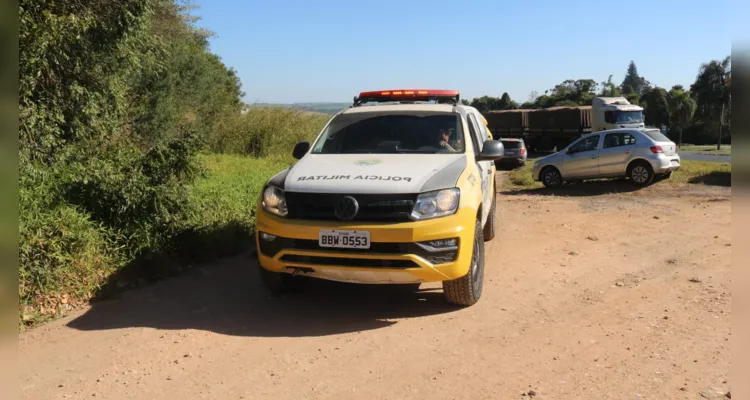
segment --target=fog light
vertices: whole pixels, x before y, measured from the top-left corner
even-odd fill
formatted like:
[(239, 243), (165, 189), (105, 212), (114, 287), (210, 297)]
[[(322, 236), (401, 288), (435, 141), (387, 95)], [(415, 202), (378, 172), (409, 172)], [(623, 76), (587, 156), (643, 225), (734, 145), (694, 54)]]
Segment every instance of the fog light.
[(452, 247), (456, 246), (457, 241), (454, 237), (453, 239), (444, 239), (432, 241), (427, 242), (428, 245), (437, 248)]
[(277, 236), (262, 232), (260, 234), (261, 239), (265, 240), (266, 241), (272, 241), (276, 239), (276, 237)]

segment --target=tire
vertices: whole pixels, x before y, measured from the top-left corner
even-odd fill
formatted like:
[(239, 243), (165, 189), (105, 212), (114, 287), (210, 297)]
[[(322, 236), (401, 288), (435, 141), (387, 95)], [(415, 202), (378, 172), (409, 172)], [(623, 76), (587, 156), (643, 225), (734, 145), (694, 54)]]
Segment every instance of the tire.
[(668, 172), (663, 175), (663, 179), (667, 180), (671, 178), (673, 171), (670, 171)]
[(545, 187), (550, 188), (556, 188), (562, 186), (563, 180), (559, 170), (554, 167), (547, 167), (541, 171), (541, 180)]
[(444, 281), (442, 285), (446, 299), (449, 303), (460, 306), (471, 306), (478, 302), (482, 295), (484, 268), (484, 247), (483, 230), (481, 224), (481, 220), (477, 219), (475, 223), (475, 232), (474, 239), (472, 244), (473, 250), (469, 271), (462, 277), (454, 280)]
[(654, 181), (655, 175), (649, 163), (642, 161), (636, 161), (629, 166), (628, 171), (628, 176), (632, 182), (640, 186), (647, 186)]
[(299, 292), (305, 288), (307, 281), (305, 277), (292, 275), (287, 273), (279, 273), (267, 270), (258, 264), (258, 269), (261, 281), (265, 288), (274, 295)]
[(483, 239), (485, 242), (493, 240), (495, 236), (496, 224), (495, 225), (496, 209), (496, 200), (497, 194), (493, 192), (493, 198), (491, 208), (489, 213), (485, 224), (483, 230)]

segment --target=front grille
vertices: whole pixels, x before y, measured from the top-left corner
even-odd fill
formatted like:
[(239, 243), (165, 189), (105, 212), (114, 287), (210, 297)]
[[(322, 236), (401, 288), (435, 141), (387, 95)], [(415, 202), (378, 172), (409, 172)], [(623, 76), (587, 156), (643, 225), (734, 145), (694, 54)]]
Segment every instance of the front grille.
[(341, 198), (348, 195), (354, 197), (360, 206), (357, 214), (351, 221), (403, 222), (410, 221), (410, 217), (417, 196), (413, 194), (353, 194), (285, 192), (288, 209), (288, 218), (297, 219), (332, 220), (338, 220), (335, 214), (335, 207)]
[(314, 265), (329, 266), (356, 267), (380, 268), (399, 269), (419, 268), (419, 265), (410, 260), (391, 260), (373, 259), (351, 258), (343, 258), (319, 256), (312, 256), (287, 254), (281, 257), (281, 261), (292, 263), (301, 263)]
[(264, 255), (270, 257), (274, 257), (284, 249), (293, 250), (334, 252), (338, 254), (384, 254), (399, 255), (412, 254), (423, 258), (434, 265), (452, 262), (456, 260), (458, 253), (458, 248), (444, 249), (437, 251), (429, 251), (412, 242), (373, 242), (369, 249), (338, 249), (320, 247), (317, 240), (299, 239), (276, 237), (273, 241), (259, 240), (260, 246), (259, 251)]

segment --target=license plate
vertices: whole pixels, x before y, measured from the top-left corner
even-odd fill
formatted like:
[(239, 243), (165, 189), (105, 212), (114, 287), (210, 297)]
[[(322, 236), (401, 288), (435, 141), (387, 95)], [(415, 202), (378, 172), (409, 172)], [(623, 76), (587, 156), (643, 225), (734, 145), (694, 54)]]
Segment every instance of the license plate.
[(336, 248), (370, 249), (370, 232), (366, 231), (336, 230), (319, 231), (319, 247)]

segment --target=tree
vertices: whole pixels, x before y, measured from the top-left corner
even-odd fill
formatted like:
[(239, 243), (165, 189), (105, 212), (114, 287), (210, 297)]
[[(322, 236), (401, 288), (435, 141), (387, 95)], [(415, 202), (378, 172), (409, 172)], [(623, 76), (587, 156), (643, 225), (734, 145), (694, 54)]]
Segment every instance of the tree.
[(608, 80), (601, 83), (602, 85), (601, 96), (606, 97), (617, 97), (621, 96), (620, 90), (612, 81), (612, 75), (609, 75)]
[(460, 103), (463, 105), (467, 105), (467, 106), (471, 104), (468, 100), (464, 99), (460, 99)]
[(651, 85), (646, 79), (640, 76), (634, 61), (631, 60), (624, 78), (620, 87), (620, 89), (623, 95), (630, 95), (634, 93), (638, 95), (639, 97), (645, 94)]
[(513, 101), (510, 97), (507, 92), (504, 92), (500, 99), (499, 104), (500, 110), (516, 109), (519, 107), (518, 106), (517, 102)]
[(668, 95), (665, 89), (658, 87), (652, 88), (654, 89), (649, 90), (645, 97), (645, 103), (647, 111), (646, 122), (657, 127), (666, 126), (670, 126), (670, 114), (668, 100), (667, 101)]
[[(538, 92), (535, 90), (529, 94), (529, 97), (527, 103), (532, 103), (536, 101), (539, 96)], [(525, 102), (524, 104), (526, 104)]]
[(672, 127), (677, 128), (679, 132), (678, 141), (678, 146), (682, 146), (682, 135), (685, 128), (690, 124), (696, 108), (696, 104), (688, 92), (684, 91), (681, 85), (674, 85), (669, 93), (670, 121)]
[(690, 91), (693, 95), (696, 105), (696, 116), (704, 120), (709, 121), (714, 125), (718, 127), (718, 146), (719, 150), (721, 146), (721, 133), (725, 122), (728, 121), (731, 114), (731, 60), (729, 55), (721, 61), (715, 60), (702, 64), (695, 81), (691, 86)]

